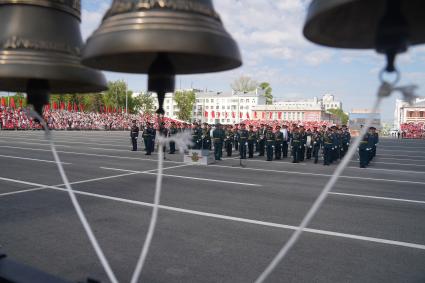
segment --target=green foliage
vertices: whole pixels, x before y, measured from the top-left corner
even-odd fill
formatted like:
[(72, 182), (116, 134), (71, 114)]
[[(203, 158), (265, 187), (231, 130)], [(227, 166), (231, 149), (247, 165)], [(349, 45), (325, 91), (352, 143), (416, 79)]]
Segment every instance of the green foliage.
[(129, 113), (134, 113), (136, 105), (132, 96), (132, 91), (128, 90), (127, 85), (123, 80), (119, 80), (112, 82), (108, 82), (108, 90), (104, 94), (104, 102), (106, 106), (110, 106), (114, 108), (121, 108), (121, 107), (125, 109), (126, 99), (127, 95), (127, 101), (128, 105)]
[(260, 83), (259, 87), (264, 91), (264, 95), (266, 99), (266, 103), (267, 105), (271, 105), (273, 104), (273, 100), (272, 89), (270, 85), (271, 84), (267, 82), (263, 82), (261, 83)]
[(254, 91), (258, 86), (258, 82), (247, 76), (242, 76), (238, 78), (231, 84), (231, 87), (234, 91), (239, 92), (247, 92)]
[(194, 104), (196, 100), (196, 96), (194, 91), (177, 91), (174, 96), (174, 99), (176, 103), (179, 110), (177, 114), (178, 119), (185, 121), (190, 121), (190, 120), (192, 116), (192, 111)]
[(341, 109), (328, 109), (328, 112), (337, 116), (341, 121), (341, 123), (347, 125), (349, 118), (349, 116)]
[(141, 93), (140, 95), (134, 98), (134, 102), (135, 104), (134, 106), (136, 110), (141, 112), (144, 114), (153, 114), (155, 110), (154, 98), (148, 93)]

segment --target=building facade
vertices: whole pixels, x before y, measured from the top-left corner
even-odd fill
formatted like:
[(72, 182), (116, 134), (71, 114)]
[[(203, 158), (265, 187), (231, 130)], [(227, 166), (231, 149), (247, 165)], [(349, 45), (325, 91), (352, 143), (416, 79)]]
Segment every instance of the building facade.
[(396, 105), (394, 115), (394, 128), (398, 130), (400, 129), (400, 125), (406, 123), (425, 123), (425, 98), (416, 98), (416, 100), (411, 104), (405, 101), (398, 99), (396, 101)]

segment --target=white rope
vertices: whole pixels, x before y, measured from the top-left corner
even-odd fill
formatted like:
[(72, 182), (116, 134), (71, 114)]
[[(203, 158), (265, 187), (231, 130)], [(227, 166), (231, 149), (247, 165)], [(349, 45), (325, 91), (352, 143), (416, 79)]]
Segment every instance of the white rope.
[[(351, 159), (355, 154), (360, 143), (372, 123), (373, 118), (371, 114), (362, 129), (360, 131), (359, 135), (351, 145), (347, 153), (335, 170), (332, 176), (310, 209), (307, 213), (298, 227), (293, 233), (289, 239), (271, 262), (255, 281), (255, 283), (260, 283), (264, 282), (282, 260), (286, 257), (288, 253), (295, 244), (305, 229), (309, 224), (327, 197), (329, 193), (334, 186), (340, 176), (349, 163)], [(382, 96), (379, 94), (373, 107), (372, 113), (376, 113), (382, 100)]]
[(157, 133), (158, 145), (158, 163), (156, 183), (154, 201), (153, 208), (148, 231), (143, 247), (132, 276), (131, 283), (136, 283), (138, 282), (145, 263), (157, 223), (160, 198), (162, 188), (163, 170), (163, 161), (164, 157), (163, 146), (164, 145), (169, 142), (175, 142), (176, 146), (179, 150), (180, 153), (182, 153), (186, 150), (188, 145), (191, 144), (190, 139), (191, 137), (189, 132), (183, 132), (167, 138), (162, 136)]
[(46, 123), (42, 117), (37, 113), (35, 111), (31, 111), (30, 114), (39, 120), (45, 131), (45, 135), (50, 145), (53, 156), (64, 184), (66, 188), (70, 198), (75, 210), (94, 249), (109, 279), (113, 283), (119, 283), (105, 256), (91, 228), (75, 194), (71, 186), (63, 167), (58, 154), (56, 150), (54, 142), (49, 129)]

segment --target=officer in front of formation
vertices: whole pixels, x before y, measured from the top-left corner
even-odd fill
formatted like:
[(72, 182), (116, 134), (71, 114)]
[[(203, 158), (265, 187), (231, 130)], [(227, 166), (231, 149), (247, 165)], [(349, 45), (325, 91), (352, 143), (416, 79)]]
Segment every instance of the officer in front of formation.
[(320, 148), (322, 144), (322, 134), (317, 129), (317, 127), (313, 127), (313, 131), (311, 136), (313, 148), (312, 149), (312, 155), (314, 159), (314, 163), (316, 164), (318, 163), (319, 153)]
[(259, 154), (258, 156), (264, 156), (265, 146), (265, 139), (266, 129), (264, 124), (261, 124), (260, 130), (259, 128), (257, 131), (257, 143)]
[(197, 122), (194, 122), (193, 125), (192, 133), (192, 137), (193, 149), (201, 149), (202, 145), (202, 130)]
[(293, 126), (293, 131), (291, 135), (291, 150), (293, 158), (292, 164), (293, 163), (299, 163), (300, 146), (301, 142), (301, 136), (299, 132), (299, 129), (296, 125), (294, 128)]
[(253, 158), (254, 152), (254, 144), (256, 140), (256, 133), (253, 129), (253, 125), (251, 125), (249, 126), (248, 137), (248, 156), (249, 158)]
[(146, 153), (145, 155), (151, 155), (151, 154), (154, 150), (154, 145), (155, 141), (156, 133), (155, 129), (153, 128), (151, 123), (147, 122), (146, 125), (146, 127), (143, 132), (143, 136)]
[(273, 160), (273, 156), (275, 143), (275, 134), (274, 134), (271, 126), (269, 126), (265, 134), (266, 147), (267, 157), (267, 161), (271, 161)]
[(291, 133), (289, 131), (287, 125), (283, 125), (282, 132), (283, 136), (282, 147), (282, 156), (283, 158), (287, 158), (288, 156), (288, 150), (290, 138)]
[(333, 141), (334, 137), (331, 128), (327, 128), (326, 132), (323, 135), (323, 148), (324, 160), (324, 164), (325, 166), (329, 166), (332, 162), (333, 154)]
[(220, 123), (219, 122), (216, 126), (216, 127), (213, 132), (214, 152), (215, 161), (216, 160), (221, 160), (222, 154), (223, 140), (224, 142), (225, 137), (225, 133), (223, 129), (222, 128)]
[(133, 120), (132, 123), (133, 123), (130, 131), (130, 135), (132, 143), (132, 151), (137, 151), (137, 141), (139, 134), (139, 128), (136, 123), (136, 120)]
[(370, 160), (369, 162), (373, 160), (373, 159), (376, 155), (376, 151), (377, 145), (379, 142), (379, 136), (377, 132), (375, 127), (371, 127), (370, 129), (370, 133), (371, 137), (370, 142), (371, 149), (370, 156)]
[(275, 139), (275, 158), (276, 160), (280, 160), (282, 156), (283, 138), (284, 140), (283, 134), (280, 130), (281, 128), (280, 126), (276, 126)]
[(247, 131), (244, 123), (241, 124), (241, 128), (238, 132), (238, 138), (239, 146), (240, 158), (242, 159), (246, 159), (247, 147), (247, 143), (249, 134), (248, 131)]
[(230, 125), (226, 127), (225, 134), (224, 143), (227, 154), (227, 158), (228, 157), (232, 156), (233, 145), (234, 135), (231, 124)]
[[(371, 139), (370, 134), (368, 131), (364, 136), (363, 136), (358, 149), (359, 153), (360, 164), (360, 168), (366, 168), (366, 167), (369, 163), (370, 159), (369, 161), (370, 155), (369, 156), (370, 147), (369, 149)], [(363, 128), (363, 126), (360, 127)]]
[(306, 134), (306, 159), (309, 160), (311, 159), (312, 155), (313, 144), (312, 139), (312, 133), (310, 129), (307, 129)]
[[(171, 127), (170, 125), (169, 133), (170, 137), (175, 136), (178, 132), (178, 130), (175, 122), (171, 122)], [(169, 154), (175, 154), (176, 149), (174, 141), (170, 141), (169, 145), (170, 149)]]
[(341, 159), (344, 158), (344, 157), (348, 150), (349, 144), (350, 146), (351, 139), (351, 135), (346, 125), (342, 125), (342, 130), (341, 137), (342, 141), (341, 150)]
[(209, 150), (211, 147), (211, 139), (210, 130), (207, 123), (203, 123), (204, 126), (202, 130), (202, 149)]
[(304, 161), (306, 148), (307, 138), (307, 137), (304, 126), (302, 125), (300, 125), (299, 128), (300, 141), (299, 156), (299, 161)]

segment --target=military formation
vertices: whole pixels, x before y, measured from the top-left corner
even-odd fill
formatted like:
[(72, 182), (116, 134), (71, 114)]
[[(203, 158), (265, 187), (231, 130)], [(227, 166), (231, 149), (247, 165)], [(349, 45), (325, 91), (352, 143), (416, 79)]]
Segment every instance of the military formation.
[[(293, 163), (299, 163), (311, 159), (315, 164), (319, 163), (320, 156), (323, 160), (323, 165), (328, 166), (342, 158), (347, 154), (351, 141), (351, 135), (346, 125), (328, 127), (324, 125), (320, 128), (316, 127), (306, 129), (303, 125), (293, 124), (289, 126), (285, 124), (273, 127), (264, 123), (255, 128), (252, 124), (247, 127), (244, 123), (233, 125), (225, 125), (217, 124), (213, 126), (206, 123), (201, 124), (197, 123), (189, 124), (185, 123), (177, 125), (173, 121), (167, 129), (164, 123), (159, 123), (158, 134), (165, 136), (172, 136), (182, 131), (190, 131), (192, 143), (191, 149), (204, 150), (213, 150), (215, 160), (222, 160), (224, 154), (230, 158), (236, 150), (240, 159), (254, 158), (254, 154), (269, 161), (291, 158)], [(379, 138), (375, 128), (371, 127), (368, 132), (362, 139), (358, 151), (361, 168), (366, 168), (376, 155), (376, 148)], [(142, 135), (145, 147), (146, 155), (150, 155), (154, 151), (156, 130), (151, 123), (147, 123), (142, 129)], [(130, 135), (132, 140), (133, 150), (137, 150), (137, 139), (139, 132), (136, 122), (134, 120)], [(176, 150), (174, 142), (170, 142), (168, 154), (174, 154)]]

